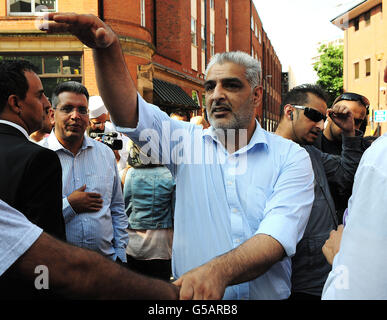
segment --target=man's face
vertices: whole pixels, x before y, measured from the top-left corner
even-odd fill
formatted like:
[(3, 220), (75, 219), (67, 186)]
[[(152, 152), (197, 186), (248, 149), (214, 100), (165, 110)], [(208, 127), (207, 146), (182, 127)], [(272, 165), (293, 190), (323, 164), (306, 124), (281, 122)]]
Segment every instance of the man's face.
[[(292, 140), (300, 144), (313, 144), (322, 130), (324, 126), (324, 120), (321, 120), (318, 122), (313, 121), (304, 115), (304, 110), (298, 109), (294, 109), (293, 115), (293, 119), (291, 125), (293, 126), (292, 133), (293, 135)], [(305, 106), (314, 109), (325, 115), (327, 110), (327, 106), (325, 101), (313, 94), (308, 93), (308, 102), (303, 105)]]
[(262, 97), (262, 87), (251, 88), (246, 78), (244, 67), (227, 61), (226, 63), (213, 65), (208, 72), (205, 84), (206, 107), (209, 123), (216, 129), (249, 129), (251, 133), (255, 127), (255, 115)]
[(88, 102), (85, 95), (71, 92), (63, 92), (58, 95), (59, 102), (55, 110), (55, 134), (60, 142), (64, 141), (68, 143), (77, 142), (83, 139), (84, 133), (89, 123), (88, 108)]
[(44, 109), (51, 107), (49, 102), (47, 98), (44, 94), (43, 87), (40, 79), (35, 73), (30, 71), (27, 71), (24, 73), (27, 80), (29, 88), (27, 92), (24, 100), (19, 100), (18, 104), (21, 110), (20, 117), (24, 123), (28, 134), (41, 129), (44, 116)]
[[(354, 117), (355, 123), (354, 128), (358, 130), (359, 130), (362, 124), (362, 120), (364, 120), (366, 116), (366, 108), (360, 103), (356, 101), (353, 101), (343, 100), (338, 102), (334, 105), (338, 105), (342, 104), (348, 107), (352, 112)], [(329, 118), (329, 123), (327, 127), (324, 131), (326, 130), (330, 130), (330, 133), (333, 138), (338, 141), (341, 141), (341, 136), (342, 130), (330, 119)]]
[(96, 118), (90, 119), (90, 132), (93, 132), (104, 133), (106, 120), (107, 116), (106, 114), (102, 114)]

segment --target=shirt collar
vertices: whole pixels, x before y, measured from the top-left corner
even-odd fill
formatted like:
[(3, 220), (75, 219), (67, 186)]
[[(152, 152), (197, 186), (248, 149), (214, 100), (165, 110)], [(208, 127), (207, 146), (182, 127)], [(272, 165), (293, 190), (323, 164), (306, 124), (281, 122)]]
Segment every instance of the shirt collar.
[[(248, 150), (252, 148), (256, 145), (259, 144), (268, 145), (266, 134), (265, 130), (263, 129), (262, 128), (257, 120), (255, 120), (256, 122), (256, 128), (247, 146), (244, 147), (237, 151), (236, 152), (236, 153), (240, 153)], [(217, 137), (215, 129), (211, 126), (209, 128), (204, 130), (203, 135), (203, 137), (207, 139), (211, 139), (216, 142), (218, 142), (218, 137)]]
[(23, 135), (25, 135), (28, 140), (31, 140), (27, 132), (24, 128), (17, 124), (16, 123), (5, 120), (0, 120), (0, 123), (6, 124), (13, 127), (17, 129), (23, 133)]
[[(55, 134), (54, 130), (53, 128), (50, 134), (46, 139), (47, 139), (47, 147), (54, 151), (63, 150), (68, 150), (60, 143)], [(93, 146), (90, 140), (93, 140), (84, 134), (84, 137), (80, 151), (81, 150), (83, 150)]]

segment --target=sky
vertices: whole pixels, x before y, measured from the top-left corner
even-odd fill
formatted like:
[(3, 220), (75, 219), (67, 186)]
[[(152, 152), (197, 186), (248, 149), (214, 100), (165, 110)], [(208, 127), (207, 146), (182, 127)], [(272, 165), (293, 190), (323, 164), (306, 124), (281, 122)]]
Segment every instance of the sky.
[(255, 6), (263, 25), (263, 28), (267, 34), (282, 65), (283, 72), (287, 72), (290, 67), (294, 74), (296, 81), (296, 85), (307, 83), (313, 83), (318, 79), (312, 65), (312, 58), (317, 55), (318, 43), (322, 41), (328, 41), (338, 39), (344, 37), (344, 32), (330, 22), (330, 21), (362, 1), (355, 0), (253, 0)]

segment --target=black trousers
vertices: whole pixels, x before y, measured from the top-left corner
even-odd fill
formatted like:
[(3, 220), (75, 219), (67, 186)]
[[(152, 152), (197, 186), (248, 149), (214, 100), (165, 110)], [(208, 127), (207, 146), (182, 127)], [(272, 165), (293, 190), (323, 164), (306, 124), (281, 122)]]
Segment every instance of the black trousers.
[(298, 292), (291, 292), (291, 294), (289, 298), (287, 299), (290, 301), (311, 301), (321, 300), (321, 296), (312, 295), (304, 293)]
[(169, 281), (171, 277), (171, 260), (156, 259), (148, 260), (137, 260), (131, 256), (127, 255), (127, 267), (132, 270), (147, 276), (153, 277), (167, 281)]

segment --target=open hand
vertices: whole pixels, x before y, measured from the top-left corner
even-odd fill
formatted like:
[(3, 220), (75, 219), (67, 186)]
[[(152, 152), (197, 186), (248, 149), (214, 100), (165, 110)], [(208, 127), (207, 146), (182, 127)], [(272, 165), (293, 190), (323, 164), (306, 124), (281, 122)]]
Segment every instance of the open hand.
[(110, 27), (97, 17), (93, 15), (89, 14), (63, 13), (50, 13), (44, 16), (44, 21), (39, 27), (39, 29), (48, 33), (66, 33), (68, 32), (76, 36), (82, 43), (91, 48), (108, 48), (117, 38), (117, 37)]

